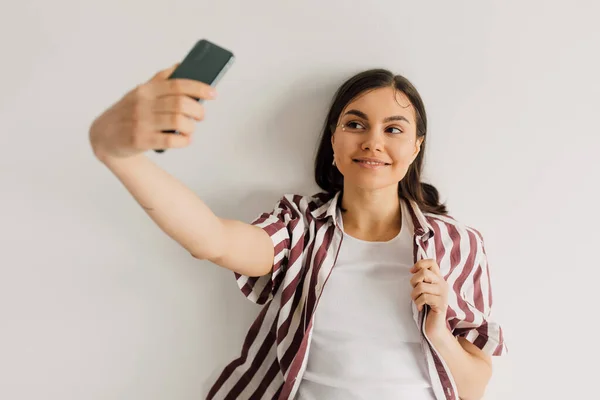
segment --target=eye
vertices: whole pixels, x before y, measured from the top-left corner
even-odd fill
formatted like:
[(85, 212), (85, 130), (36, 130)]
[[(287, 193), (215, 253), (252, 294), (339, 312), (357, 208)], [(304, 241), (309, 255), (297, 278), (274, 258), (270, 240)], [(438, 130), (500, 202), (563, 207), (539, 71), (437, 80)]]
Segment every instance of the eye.
[(386, 129), (386, 131), (395, 130), (395, 132), (390, 132), (394, 134), (400, 134), (404, 132), (400, 129), (396, 127), (392, 126)]
[(345, 124), (345, 125), (349, 130), (353, 130), (353, 131), (361, 129), (364, 129), (364, 126), (358, 122), (354, 121), (351, 121)]

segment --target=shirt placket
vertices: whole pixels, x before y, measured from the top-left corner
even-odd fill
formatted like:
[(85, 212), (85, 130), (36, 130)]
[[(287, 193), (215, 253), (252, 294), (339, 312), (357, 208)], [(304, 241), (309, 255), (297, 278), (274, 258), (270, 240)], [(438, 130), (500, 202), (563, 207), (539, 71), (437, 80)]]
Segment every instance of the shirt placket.
[(290, 373), (277, 400), (285, 400), (292, 399), (297, 392), (307, 365), (310, 346), (313, 330), (314, 315), (320, 299), (321, 294), (337, 260), (343, 237), (343, 233), (338, 226), (335, 226), (333, 243), (331, 244), (335, 246), (335, 256), (330, 266), (327, 266), (327, 275), (322, 286), (316, 288), (316, 294), (317, 298), (315, 302), (314, 310), (311, 310), (311, 314), (307, 332), (304, 336), (299, 349), (290, 367)]
[[(413, 311), (413, 315), (418, 328), (421, 332), (421, 345), (427, 361), (429, 373), (435, 395), (438, 400), (457, 400), (457, 391), (456, 386), (448, 367), (427, 336), (425, 328), (428, 308), (426, 305), (419, 314), (415, 302), (411, 300)], [(422, 236), (415, 235), (415, 243), (417, 248), (416, 261), (432, 257), (428, 257), (423, 243)], [(442, 381), (447, 381), (446, 383), (442, 382), (439, 387), (433, 380), (438, 377)]]

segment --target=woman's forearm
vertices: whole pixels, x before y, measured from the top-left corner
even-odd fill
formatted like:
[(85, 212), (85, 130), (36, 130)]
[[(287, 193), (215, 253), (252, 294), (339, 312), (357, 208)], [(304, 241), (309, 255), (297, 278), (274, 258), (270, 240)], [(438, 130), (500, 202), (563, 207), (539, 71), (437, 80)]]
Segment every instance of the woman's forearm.
[(460, 399), (469, 400), (474, 400), (481, 399), (484, 394), (492, 373), (492, 369), (491, 360), (477, 347), (463, 338), (455, 338), (449, 330), (446, 330), (438, 335), (430, 335), (429, 338), (433, 345), (447, 364), (457, 385), (458, 393)]

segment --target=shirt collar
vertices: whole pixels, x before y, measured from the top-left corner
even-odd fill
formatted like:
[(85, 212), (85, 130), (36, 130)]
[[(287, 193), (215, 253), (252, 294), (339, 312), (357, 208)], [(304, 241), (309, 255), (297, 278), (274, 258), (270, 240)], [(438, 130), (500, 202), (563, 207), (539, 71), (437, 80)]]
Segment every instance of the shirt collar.
[[(434, 236), (434, 231), (428, 220), (415, 201), (408, 199), (403, 199), (407, 203), (410, 216), (412, 220), (415, 231), (415, 235), (419, 237), (423, 240), (427, 240)], [(335, 226), (339, 224), (336, 217), (337, 205), (341, 192), (340, 190), (332, 197), (320, 195), (322, 203), (312, 210), (311, 213), (315, 219), (319, 219), (320, 220), (330, 218)]]

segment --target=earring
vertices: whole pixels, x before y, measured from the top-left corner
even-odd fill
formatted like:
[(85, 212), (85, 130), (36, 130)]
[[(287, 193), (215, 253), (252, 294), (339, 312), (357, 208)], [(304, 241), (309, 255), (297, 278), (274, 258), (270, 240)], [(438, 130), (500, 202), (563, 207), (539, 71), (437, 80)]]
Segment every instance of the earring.
[(333, 156), (332, 166), (335, 166), (336, 165), (335, 160), (335, 153)]

